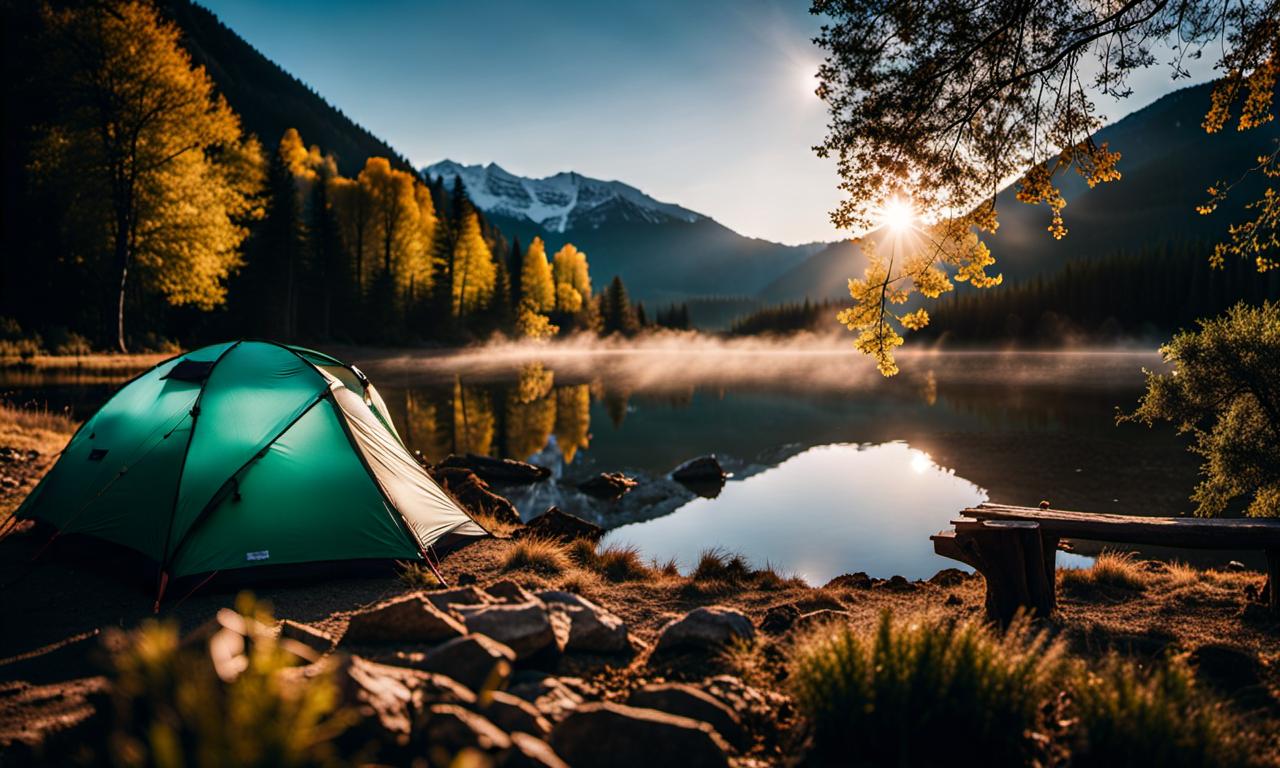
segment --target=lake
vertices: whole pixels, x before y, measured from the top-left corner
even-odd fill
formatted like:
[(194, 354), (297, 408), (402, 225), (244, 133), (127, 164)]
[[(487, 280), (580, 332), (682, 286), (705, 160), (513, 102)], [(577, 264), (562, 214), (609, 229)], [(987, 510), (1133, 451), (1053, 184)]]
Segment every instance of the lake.
[[(1143, 368), (1159, 368), (1159, 356), (1149, 351), (1000, 352), (908, 352), (900, 356), (902, 374), (886, 381), (847, 344), (680, 341), (634, 348), (603, 344), (538, 346), (506, 344), (455, 352), (405, 352), (353, 349), (330, 350), (360, 365), (379, 388), (406, 443), (432, 461), (467, 452), (527, 460), (552, 468), (552, 481), (505, 491), (527, 521), (552, 505), (605, 526), (608, 541), (636, 545), (648, 557), (691, 565), (703, 549), (721, 548), (819, 584), (850, 570), (920, 579), (957, 563), (934, 556), (928, 536), (946, 527), (958, 510), (986, 499), (1031, 506), (1048, 499), (1055, 508), (1143, 515), (1188, 513), (1198, 463), (1171, 429), (1115, 424), (1116, 408), (1131, 409), (1143, 389)], [(8, 372), (0, 373), (0, 394), (10, 401), (39, 403), (87, 417), (119, 384), (114, 378)], [(695, 493), (667, 477), (681, 461), (713, 453), (732, 475), (722, 489)], [(578, 491), (576, 485), (602, 471), (621, 471), (639, 478), (641, 485), (617, 502), (600, 501)], [(1222, 563), (1227, 554), (1179, 552), (1177, 556)], [(1081, 555), (1059, 555), (1067, 565), (1088, 562)]]

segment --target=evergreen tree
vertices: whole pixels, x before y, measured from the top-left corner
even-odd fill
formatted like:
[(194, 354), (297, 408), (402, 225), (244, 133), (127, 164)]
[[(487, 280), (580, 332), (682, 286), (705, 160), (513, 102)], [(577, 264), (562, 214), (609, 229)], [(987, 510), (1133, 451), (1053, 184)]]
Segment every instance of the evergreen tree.
[(617, 333), (625, 335), (633, 335), (637, 329), (636, 318), (631, 307), (626, 289), (620, 277), (615, 275), (603, 292), (600, 303), (601, 332), (606, 335)]

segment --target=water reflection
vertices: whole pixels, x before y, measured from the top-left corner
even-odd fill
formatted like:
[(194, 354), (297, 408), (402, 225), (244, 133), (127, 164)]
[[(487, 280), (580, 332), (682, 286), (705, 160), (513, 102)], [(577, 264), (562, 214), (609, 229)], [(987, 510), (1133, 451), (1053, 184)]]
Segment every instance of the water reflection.
[[(650, 553), (686, 556), (713, 545), (738, 546), (747, 556), (816, 576), (832, 568), (912, 575), (935, 567), (927, 539), (983, 489), (996, 501), (1033, 505), (1047, 498), (1057, 507), (1134, 514), (1184, 514), (1197, 463), (1171, 431), (1114, 425), (1115, 408), (1135, 404), (1143, 383), (1142, 368), (1159, 364), (1153, 354), (917, 354), (897, 379), (885, 381), (847, 348), (695, 351), (520, 349), (376, 356), (364, 350), (333, 350), (357, 363), (375, 380), (406, 443), (433, 463), (452, 453), (475, 453), (534, 461), (552, 469), (553, 481), (508, 492), (526, 520), (553, 505), (629, 535), (645, 536)], [(0, 373), (0, 397), (72, 408), (83, 419), (112, 389), (99, 380), (29, 380)], [(733, 475), (717, 499), (700, 499), (667, 476), (682, 461), (713, 452)], [(623, 471), (640, 479), (642, 485), (616, 502), (603, 502), (577, 491), (577, 485), (601, 471)], [(784, 520), (804, 536), (774, 546), (766, 522)]]

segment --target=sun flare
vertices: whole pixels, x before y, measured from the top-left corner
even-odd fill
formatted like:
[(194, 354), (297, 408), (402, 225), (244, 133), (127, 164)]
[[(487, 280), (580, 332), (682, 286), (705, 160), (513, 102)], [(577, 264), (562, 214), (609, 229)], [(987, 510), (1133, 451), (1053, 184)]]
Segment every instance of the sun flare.
[(912, 228), (916, 217), (916, 213), (910, 203), (899, 198), (893, 198), (884, 207), (881, 217), (884, 225), (893, 232), (900, 234), (905, 232)]

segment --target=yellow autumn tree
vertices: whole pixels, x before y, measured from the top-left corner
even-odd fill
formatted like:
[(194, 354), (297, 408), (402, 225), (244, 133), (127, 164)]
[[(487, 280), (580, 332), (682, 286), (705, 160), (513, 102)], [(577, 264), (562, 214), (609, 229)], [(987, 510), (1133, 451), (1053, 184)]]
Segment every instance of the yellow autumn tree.
[(550, 265), (547, 259), (545, 245), (540, 237), (535, 237), (523, 255), (521, 274), (521, 300), (527, 303), (532, 311), (542, 313), (552, 311), (555, 307), (555, 286)]
[(552, 371), (536, 362), (521, 367), (517, 384), (506, 396), (507, 448), (509, 454), (520, 459), (527, 459), (545, 447), (555, 426), (556, 414), (556, 399), (553, 395), (554, 376)]
[(115, 310), (114, 335), (117, 348), (126, 352), (126, 297), (134, 278), (145, 290), (157, 292), (170, 304), (210, 309), (225, 302), (227, 276), (241, 264), (240, 248), (247, 234), (246, 223), (262, 214), (260, 194), (266, 171), (258, 142), (242, 134), (238, 118), (218, 94), (203, 68), (195, 68), (179, 41), (181, 32), (146, 2), (91, 3), (45, 12), (58, 60), (41, 65), (67, 67), (69, 86), (78, 96), (57, 124), (50, 125), (34, 155), (32, 176), (74, 190), (69, 224), (91, 236), (85, 261), (100, 264)]
[(336, 176), (330, 180), (329, 196), (334, 209), (339, 238), (350, 261), (356, 296), (363, 297), (366, 287), (365, 277), (371, 239), (369, 234), (373, 215), (373, 203), (368, 191), (354, 179)]
[(481, 455), (490, 455), (493, 441), (496, 421), (492, 398), (488, 392), (477, 387), (465, 386), (459, 377), (455, 377), (455, 382), (453, 399), (454, 448), (453, 452), (461, 454), (470, 453)]
[(571, 243), (567, 243), (554, 256), (555, 307), (559, 312), (577, 313), (591, 297), (591, 286), (586, 255)]
[(368, 235), (376, 246), (379, 261), (377, 266), (366, 264), (394, 286), (397, 297), (406, 297), (415, 292), (428, 288), (431, 277), (431, 253), (435, 222), (435, 215), (429, 194), (410, 173), (392, 168), (386, 158), (370, 157), (356, 180), (366, 194), (370, 210)]
[(489, 246), (483, 238), (477, 213), (473, 210), (468, 210), (463, 217), (453, 253), (452, 284), (452, 310), (455, 317), (465, 316), (488, 306), (494, 292), (496, 269)]

